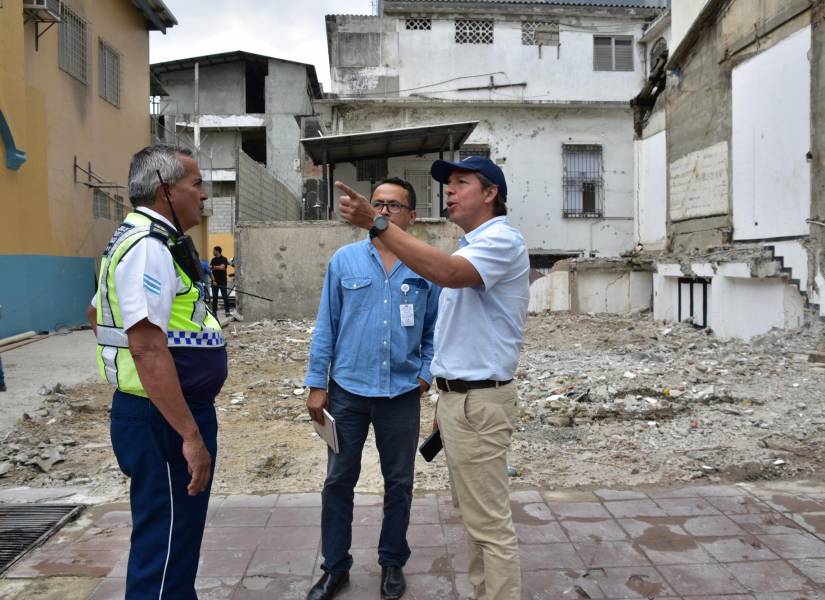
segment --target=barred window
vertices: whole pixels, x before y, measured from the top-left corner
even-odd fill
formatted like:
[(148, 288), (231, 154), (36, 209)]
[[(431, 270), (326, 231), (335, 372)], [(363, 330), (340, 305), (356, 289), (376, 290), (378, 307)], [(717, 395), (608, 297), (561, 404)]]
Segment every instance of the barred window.
[(120, 65), (120, 55), (114, 48), (103, 41), (99, 39), (99, 93), (102, 98), (117, 107), (120, 107), (120, 82), (121, 78)]
[(114, 195), (114, 211), (113, 220), (118, 222), (122, 221), (125, 217), (125, 209), (124, 200), (123, 196), (119, 195)]
[(386, 158), (380, 158), (376, 159), (358, 160), (356, 165), (357, 169), (357, 181), (367, 181), (374, 182), (386, 178), (388, 173), (388, 162)]
[(559, 27), (557, 23), (537, 22), (533, 21), (529, 22), (522, 22), (522, 45), (559, 46)]
[(88, 54), (87, 23), (82, 17), (64, 3), (61, 8), (61, 16), (62, 20), (59, 24), (59, 41), (58, 56), (59, 68), (84, 84), (88, 84)]
[(427, 30), (427, 31), (431, 30), (431, 18), (407, 18), (405, 21), (405, 29), (414, 31)]
[(488, 145), (484, 144), (464, 144), (459, 150), (459, 160), (463, 160), (471, 156), (478, 156), (486, 158), (490, 158), (490, 149)]
[(594, 36), (594, 71), (634, 71), (633, 56), (633, 37), (598, 36)]
[(94, 189), (93, 196), (93, 216), (97, 218), (111, 219), (110, 202), (111, 201), (107, 193), (99, 189)]
[(563, 190), (564, 194), (563, 217), (599, 217), (603, 215), (604, 209), (604, 184), (602, 158), (602, 147), (598, 145), (563, 145)]
[(493, 24), (493, 20), (479, 20), (457, 19), (455, 23), (455, 42), (459, 44), (492, 44), (494, 40)]

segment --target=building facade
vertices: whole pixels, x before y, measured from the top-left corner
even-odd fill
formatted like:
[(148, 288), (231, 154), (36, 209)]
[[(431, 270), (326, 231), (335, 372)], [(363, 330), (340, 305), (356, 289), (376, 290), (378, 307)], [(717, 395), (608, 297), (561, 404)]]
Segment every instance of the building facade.
[(164, 30), (177, 22), (161, 0), (68, 0), (47, 2), (47, 8), (33, 9), (23, 0), (4, 0), (0, 5), (0, 144), (5, 147), (5, 159), (0, 165), (0, 271), (4, 280), (0, 290), (0, 338), (29, 330), (44, 331), (85, 323), (85, 311), (96, 285), (96, 262), (118, 221), (128, 210), (128, 196), (125, 187), (131, 155), (149, 142), (149, 112), (146, 102), (149, 92), (149, 30)]
[[(657, 213), (654, 229), (667, 231), (654, 276), (654, 317), (662, 320), (691, 322), (724, 337), (750, 338), (774, 328), (794, 328), (823, 313), (823, 253), (825, 208), (821, 193), (825, 183), (825, 136), (822, 131), (825, 84), (822, 3), (803, 0), (797, 2), (733, 0), (711, 0), (696, 5), (700, 10), (686, 14), (689, 24), (674, 10), (672, 27), (680, 34), (667, 63), (667, 85), (640, 131), (637, 146), (641, 148), (640, 173), (651, 173), (665, 165), (664, 175), (639, 177), (649, 189), (666, 187), (665, 217)], [(639, 192), (640, 208), (658, 204), (652, 194)]]
[(238, 150), (265, 167), (291, 197), (298, 215), (303, 194), (303, 157), (300, 145), (302, 118), (314, 113), (313, 102), (322, 94), (313, 65), (238, 51), (157, 63), (151, 66), (153, 76), (162, 87), (165, 95), (154, 97), (154, 135), (157, 140), (180, 144), (196, 152), (206, 179), (211, 185), (209, 244), (222, 246), (225, 256), (234, 257), (234, 230), (237, 216), (236, 205), (239, 177)]
[[(510, 221), (524, 233), (535, 266), (547, 266), (559, 258), (581, 256), (616, 256), (634, 245), (634, 174), (633, 117), (629, 102), (643, 84), (647, 58), (638, 44), (646, 25), (660, 15), (668, 3), (645, 0), (634, 2), (558, 2), (551, 0), (530, 2), (386, 0), (378, 16), (327, 16), (327, 27), (333, 96), (319, 103), (326, 131), (332, 135), (475, 120), (479, 122), (455, 159), (471, 154), (485, 154), (503, 167), (508, 178)], [(368, 194), (371, 183), (387, 174), (405, 177), (416, 185), (420, 217), (438, 217), (443, 204), (438, 187), (429, 176), (429, 167), (437, 153), (337, 166), (334, 175)]]

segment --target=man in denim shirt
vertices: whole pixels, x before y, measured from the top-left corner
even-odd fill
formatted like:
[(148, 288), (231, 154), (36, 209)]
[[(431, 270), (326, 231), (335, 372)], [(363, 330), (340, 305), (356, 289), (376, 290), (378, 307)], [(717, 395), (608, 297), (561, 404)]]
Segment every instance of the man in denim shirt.
[[(402, 569), (411, 554), (406, 540), (412, 497), (415, 455), (419, 431), (420, 395), (429, 388), (432, 380), (429, 369), (433, 354), (433, 339), (440, 289), (405, 266), (378, 238), (371, 238), (344, 246), (334, 254), (327, 269), (311, 347), (305, 384), (311, 389), (306, 403), (312, 418), (322, 424), (324, 407), (335, 418), (340, 454), (328, 453), (328, 468), (322, 496), (322, 532), (323, 576), (309, 591), (307, 600), (329, 600), (346, 584), (352, 563), (351, 546), (354, 490), (360, 471), (362, 449), (372, 422), (385, 485), (383, 520), (378, 549), (379, 563), (382, 567), (381, 596), (387, 599), (400, 598), (406, 589)], [(415, 220), (415, 191), (407, 181), (391, 177), (377, 185), (370, 200), (374, 211), (405, 231)]]

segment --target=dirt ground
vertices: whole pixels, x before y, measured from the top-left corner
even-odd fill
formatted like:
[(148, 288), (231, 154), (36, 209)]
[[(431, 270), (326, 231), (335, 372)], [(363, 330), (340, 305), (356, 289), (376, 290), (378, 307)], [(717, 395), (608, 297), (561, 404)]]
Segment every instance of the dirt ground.
[[(823, 349), (823, 324), (815, 323), (797, 331), (774, 331), (748, 343), (719, 340), (687, 325), (665, 326), (646, 315), (629, 317), (557, 314), (531, 315), (517, 377), (521, 407), (509, 459), (513, 487), (539, 487), (547, 489), (670, 485), (693, 480), (734, 481), (765, 479), (821, 479), (825, 465), (825, 365), (809, 361), (809, 353)], [(219, 453), (213, 492), (226, 494), (316, 491), (322, 487), (326, 462), (325, 445), (314, 433), (304, 407), (306, 392), (302, 384), (313, 323), (306, 321), (267, 321), (255, 323), (231, 323), (227, 328), (231, 375), (216, 402), (220, 424)], [(28, 412), (0, 445), (0, 487), (83, 485), (97, 498), (114, 500), (127, 496), (127, 479), (119, 473), (109, 442), (107, 414), (112, 391), (104, 382), (65, 388), (59, 385), (43, 398), (42, 408)], [(449, 487), (443, 453), (432, 464), (416, 459), (416, 490), (444, 490)], [(373, 436), (367, 442), (358, 492), (377, 493), (383, 488)], [(428, 393), (422, 400), (421, 437), (431, 429), (437, 396)]]

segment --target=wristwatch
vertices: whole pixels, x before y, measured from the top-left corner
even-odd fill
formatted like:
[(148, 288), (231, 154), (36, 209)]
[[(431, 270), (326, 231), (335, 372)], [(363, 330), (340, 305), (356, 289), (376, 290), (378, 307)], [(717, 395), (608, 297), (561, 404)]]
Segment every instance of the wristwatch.
[(373, 226), (370, 228), (369, 233), (370, 239), (377, 237), (381, 234), (388, 229), (390, 222), (387, 216), (379, 215), (373, 218)]

